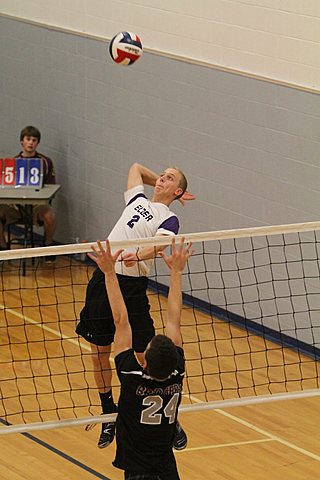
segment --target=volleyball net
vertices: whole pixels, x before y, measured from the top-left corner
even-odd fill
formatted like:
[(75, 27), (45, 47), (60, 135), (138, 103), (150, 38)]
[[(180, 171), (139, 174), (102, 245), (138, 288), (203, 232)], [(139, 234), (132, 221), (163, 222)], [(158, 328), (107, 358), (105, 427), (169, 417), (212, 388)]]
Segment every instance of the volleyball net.
[[(182, 277), (183, 307), (181, 324), (186, 362), (186, 376), (181, 410), (212, 408), (300, 396), (319, 396), (320, 317), (320, 222), (190, 234), (183, 235), (187, 241), (192, 241), (195, 253), (189, 260)], [(94, 378), (90, 344), (76, 334), (75, 330), (85, 298), (86, 286), (96, 266), (82, 258), (95, 242), (42, 248), (22, 249), (0, 252), (0, 421), (3, 426), (0, 433), (38, 428), (40, 424), (54, 426), (90, 423), (101, 420), (99, 396)], [(168, 269), (161, 258), (157, 256), (150, 276), (148, 294), (156, 333), (163, 333), (166, 313), (166, 299), (170, 277)], [(142, 247), (172, 243), (167, 236), (136, 241), (111, 243), (114, 248)], [(118, 399), (119, 383), (115, 371), (112, 377), (114, 397)], [(57, 255), (56, 261), (48, 266), (43, 260), (43, 256)]]

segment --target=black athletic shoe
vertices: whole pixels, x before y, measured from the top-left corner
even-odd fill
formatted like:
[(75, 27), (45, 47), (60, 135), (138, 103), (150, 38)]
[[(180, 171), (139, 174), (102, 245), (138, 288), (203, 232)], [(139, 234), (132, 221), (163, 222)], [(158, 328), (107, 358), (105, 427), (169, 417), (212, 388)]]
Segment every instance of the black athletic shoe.
[(102, 425), (102, 429), (100, 437), (98, 443), (98, 447), (100, 448), (104, 448), (111, 444), (114, 439), (115, 435), (115, 430), (116, 426), (115, 422), (109, 422), (107, 423), (103, 423)]
[(176, 425), (176, 430), (173, 443), (173, 448), (177, 450), (182, 450), (186, 448), (187, 444), (187, 438), (186, 434), (182, 428), (179, 422), (177, 420)]
[(46, 256), (45, 255), (44, 260), (46, 264), (51, 264), (55, 262), (56, 261), (56, 257), (55, 255), (49, 255), (51, 256)]
[[(49, 255), (44, 257), (44, 262), (47, 264), (51, 264), (55, 262), (56, 260), (56, 255)], [(55, 245), (52, 243), (49, 245), (44, 244), (43, 246), (48, 247)]]

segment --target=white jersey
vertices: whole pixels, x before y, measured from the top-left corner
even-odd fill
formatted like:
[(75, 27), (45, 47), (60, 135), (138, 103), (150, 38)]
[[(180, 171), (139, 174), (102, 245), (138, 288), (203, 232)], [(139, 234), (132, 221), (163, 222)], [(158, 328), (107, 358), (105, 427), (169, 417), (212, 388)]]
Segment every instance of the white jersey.
[[(139, 185), (125, 192), (125, 200), (126, 206), (120, 218), (112, 230), (108, 237), (110, 242), (151, 237), (158, 235), (177, 235), (179, 228), (179, 222), (177, 216), (165, 205), (161, 203), (155, 203), (148, 200), (145, 194), (143, 185)], [(116, 272), (120, 274), (131, 276), (148, 276), (150, 270), (153, 264), (153, 259), (148, 260), (138, 261), (136, 266), (128, 268), (121, 261), (116, 263)], [(133, 248), (124, 250), (127, 252), (138, 252), (139, 248)]]

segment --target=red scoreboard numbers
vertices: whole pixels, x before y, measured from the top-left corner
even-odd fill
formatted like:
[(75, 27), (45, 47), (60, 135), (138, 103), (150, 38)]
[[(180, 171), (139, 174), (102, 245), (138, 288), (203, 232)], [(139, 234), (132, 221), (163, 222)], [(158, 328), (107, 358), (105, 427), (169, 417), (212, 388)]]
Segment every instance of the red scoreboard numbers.
[(43, 184), (43, 177), (42, 162), (40, 158), (2, 158), (0, 161), (0, 183), (2, 188), (7, 187), (42, 188)]

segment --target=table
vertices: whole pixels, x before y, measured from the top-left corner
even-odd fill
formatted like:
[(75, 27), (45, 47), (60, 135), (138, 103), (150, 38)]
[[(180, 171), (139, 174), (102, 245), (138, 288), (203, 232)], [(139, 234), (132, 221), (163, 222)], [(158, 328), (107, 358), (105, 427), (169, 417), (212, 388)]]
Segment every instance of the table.
[(61, 187), (61, 185), (54, 184), (50, 185), (46, 184), (41, 188), (36, 189), (32, 188), (19, 188), (21, 187), (11, 188), (6, 187), (4, 188), (0, 188), (0, 204), (7, 204), (32, 205), (38, 205), (45, 204), (50, 202)]
[[(60, 189), (62, 185), (54, 184), (47, 184), (40, 188), (23, 188), (19, 187), (13, 188), (0, 188), (0, 204), (5, 205), (19, 205), (21, 216), (21, 222), (24, 226), (24, 247), (26, 248), (28, 244), (28, 239), (30, 238), (31, 247), (34, 247), (33, 236), (33, 207), (39, 205), (49, 204), (56, 194)], [(23, 262), (23, 273), (25, 276), (25, 262)], [(10, 238), (8, 238), (9, 249), (10, 247)], [(10, 229), (8, 232), (8, 237), (10, 234)]]

